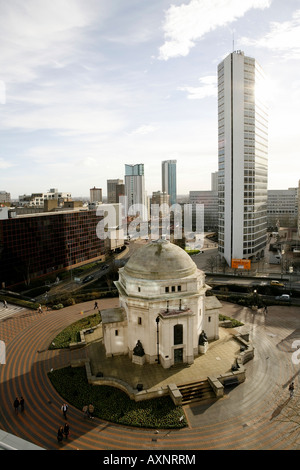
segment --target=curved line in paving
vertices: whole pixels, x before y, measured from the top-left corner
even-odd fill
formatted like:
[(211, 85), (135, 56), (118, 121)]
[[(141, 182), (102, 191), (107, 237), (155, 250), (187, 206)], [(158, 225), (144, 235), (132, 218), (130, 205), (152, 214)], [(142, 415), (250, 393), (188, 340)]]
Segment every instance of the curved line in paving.
[[(253, 325), (254, 344), (256, 348), (255, 359), (248, 364), (245, 383), (234, 389), (212, 406), (213, 412), (204, 405), (193, 405), (186, 408), (186, 413), (191, 427), (182, 430), (162, 431), (155, 435), (155, 430), (140, 429), (120, 426), (97, 419), (93, 420), (84, 420), (81, 411), (71, 407), (68, 412), (68, 419), (71, 429), (71, 437), (61, 445), (57, 444), (56, 433), (58, 426), (64, 422), (60, 409), (62, 400), (52, 386), (47, 374), (50, 369), (64, 366), (70, 363), (71, 358), (82, 357), (86, 350), (64, 351), (48, 350), (49, 343), (62, 328), (78, 319), (80, 310), (72, 307), (59, 311), (44, 312), (38, 315), (31, 312), (26, 315), (16, 315), (5, 322), (0, 322), (0, 337), (7, 341), (7, 364), (0, 369), (0, 388), (3, 399), (3, 406), (0, 412), (0, 424), (5, 430), (50, 450), (62, 448), (67, 449), (129, 450), (146, 449), (190, 450), (205, 449), (285, 449), (293, 447), (285, 437), (288, 427), (271, 419), (277, 400), (282, 401), (285, 395), (282, 384), (286, 383), (295, 371), (286, 358), (287, 351), (283, 351), (274, 345), (274, 338), (266, 336), (265, 325)], [(12, 404), (14, 397), (24, 395), (26, 402), (26, 409), (24, 415), (15, 416)], [(287, 330), (286, 321), (277, 319), (276, 327), (281, 331), (284, 339)], [(91, 314), (91, 309), (84, 314)]]

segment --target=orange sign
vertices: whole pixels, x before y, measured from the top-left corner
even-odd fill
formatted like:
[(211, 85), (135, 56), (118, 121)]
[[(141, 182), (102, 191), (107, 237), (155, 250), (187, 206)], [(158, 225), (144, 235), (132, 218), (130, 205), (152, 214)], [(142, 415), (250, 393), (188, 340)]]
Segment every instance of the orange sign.
[(251, 266), (251, 260), (241, 259), (232, 259), (231, 262), (231, 267), (237, 269), (235, 268), (250, 270)]

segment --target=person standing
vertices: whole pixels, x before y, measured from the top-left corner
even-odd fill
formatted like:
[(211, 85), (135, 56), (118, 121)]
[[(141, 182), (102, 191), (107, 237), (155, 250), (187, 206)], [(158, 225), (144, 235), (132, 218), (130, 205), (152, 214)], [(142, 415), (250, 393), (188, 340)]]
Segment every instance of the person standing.
[(24, 412), (24, 399), (21, 395), (19, 402), (21, 407), (21, 412)]
[(64, 402), (61, 408), (61, 409), (63, 413), (63, 415), (66, 421), (67, 418), (67, 414), (66, 416), (68, 409), (68, 405), (65, 403)]
[(18, 398), (16, 397), (14, 401), (14, 405), (15, 413), (18, 414), (18, 411), (20, 403)]
[(95, 301), (94, 308), (94, 309), (98, 309), (98, 305), (97, 301)]
[(88, 409), (88, 414), (89, 418), (93, 419), (94, 418), (93, 416), (94, 410), (94, 406), (91, 404), (89, 404)]
[(63, 432), (65, 436), (66, 440), (68, 438), (70, 431), (68, 423), (66, 422), (64, 426)]
[(294, 382), (292, 382), (289, 386), (290, 398), (292, 398), (294, 394)]
[(63, 426), (61, 426), (58, 428), (57, 435), (57, 441), (60, 442), (63, 440), (63, 433), (64, 429)]

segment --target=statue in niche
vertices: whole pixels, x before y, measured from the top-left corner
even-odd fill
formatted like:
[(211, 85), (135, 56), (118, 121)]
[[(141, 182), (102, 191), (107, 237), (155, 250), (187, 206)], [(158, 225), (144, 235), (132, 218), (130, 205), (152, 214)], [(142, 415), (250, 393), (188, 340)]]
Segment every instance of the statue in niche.
[(204, 331), (203, 329), (199, 337), (199, 345), (203, 345), (202, 346), (206, 344), (207, 342), (208, 344), (208, 339), (206, 333)]
[(145, 353), (141, 342), (142, 341), (138, 340), (136, 345), (133, 351), (133, 354), (137, 356), (141, 356), (140, 357), (144, 356)]

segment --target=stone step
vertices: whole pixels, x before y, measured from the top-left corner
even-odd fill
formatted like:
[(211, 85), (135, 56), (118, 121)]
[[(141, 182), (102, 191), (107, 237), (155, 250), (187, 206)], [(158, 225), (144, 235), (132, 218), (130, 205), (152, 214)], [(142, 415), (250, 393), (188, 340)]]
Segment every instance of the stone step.
[(187, 404), (193, 402), (207, 399), (212, 398), (216, 398), (211, 386), (207, 380), (205, 381), (196, 382), (177, 386), (182, 396), (182, 405)]

